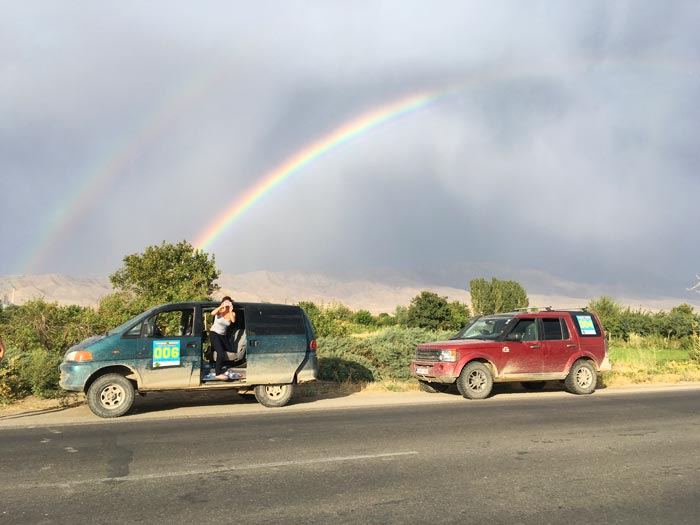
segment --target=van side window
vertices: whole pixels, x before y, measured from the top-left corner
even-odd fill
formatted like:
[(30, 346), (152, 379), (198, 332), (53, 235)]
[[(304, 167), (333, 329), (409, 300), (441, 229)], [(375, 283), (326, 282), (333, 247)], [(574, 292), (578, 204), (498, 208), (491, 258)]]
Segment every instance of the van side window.
[(306, 328), (301, 309), (297, 307), (290, 306), (268, 305), (260, 305), (253, 308), (246, 308), (246, 329), (250, 335), (265, 335), (306, 334)]
[(566, 340), (570, 338), (567, 326), (563, 319), (559, 318), (543, 318), (542, 320), (544, 328), (544, 340)]

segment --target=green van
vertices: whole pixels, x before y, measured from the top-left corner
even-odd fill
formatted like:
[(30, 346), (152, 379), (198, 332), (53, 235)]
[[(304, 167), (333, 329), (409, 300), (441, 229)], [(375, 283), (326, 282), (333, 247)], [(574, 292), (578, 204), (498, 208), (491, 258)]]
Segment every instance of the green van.
[(225, 361), (228, 381), (213, 380), (213, 363), (208, 333), (212, 320), (210, 313), (220, 303), (208, 302), (192, 302), (162, 305), (152, 308), (104, 334), (83, 341), (67, 350), (60, 368), (60, 386), (66, 390), (85, 392), (90, 409), (98, 416), (108, 418), (121, 416), (131, 408), (136, 392), (143, 393), (151, 391), (235, 389), (254, 392), (258, 402), (269, 407), (285, 406), (292, 397), (294, 385), (317, 379), (318, 366), (314, 328), (306, 313), (298, 306), (261, 303), (235, 303), (236, 322), (230, 326), (227, 335), (230, 339), (232, 352), (227, 353)]

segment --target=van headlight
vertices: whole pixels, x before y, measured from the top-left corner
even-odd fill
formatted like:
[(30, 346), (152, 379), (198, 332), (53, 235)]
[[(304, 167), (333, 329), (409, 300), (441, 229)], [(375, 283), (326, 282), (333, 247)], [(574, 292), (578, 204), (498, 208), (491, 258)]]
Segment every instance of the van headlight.
[(438, 361), (445, 362), (457, 362), (458, 354), (457, 350), (440, 350), (438, 356)]
[(73, 350), (66, 354), (64, 359), (67, 361), (74, 361), (78, 362), (83, 361), (92, 361), (93, 357), (91, 352), (86, 350)]

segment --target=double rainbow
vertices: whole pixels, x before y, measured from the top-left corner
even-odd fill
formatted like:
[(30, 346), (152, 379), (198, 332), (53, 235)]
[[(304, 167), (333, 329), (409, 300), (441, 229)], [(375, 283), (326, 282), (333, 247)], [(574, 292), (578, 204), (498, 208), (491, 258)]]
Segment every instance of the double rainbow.
[(439, 91), (412, 95), (370, 111), (342, 125), (323, 137), (308, 145), (290, 157), (263, 176), (261, 180), (242, 195), (233, 200), (223, 212), (197, 235), (193, 243), (194, 248), (204, 250), (208, 248), (242, 215), (264, 196), (306, 166), (351, 140), (385, 123), (416, 111), (446, 95), (448, 91)]

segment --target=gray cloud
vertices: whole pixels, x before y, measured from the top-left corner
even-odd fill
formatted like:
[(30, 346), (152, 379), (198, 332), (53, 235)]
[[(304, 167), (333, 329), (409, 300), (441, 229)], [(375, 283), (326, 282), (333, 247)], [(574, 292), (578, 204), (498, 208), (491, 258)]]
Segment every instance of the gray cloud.
[(0, 25), (0, 184), (2, 205), (0, 274), (19, 273), (40, 244), (45, 248), (31, 271), (104, 276), (119, 266), (123, 256), (160, 242), (192, 239), (217, 214), (272, 168), (348, 120), (414, 92), (459, 86), (458, 90), (418, 111), (368, 131), (301, 170), (263, 198), (210, 248), (225, 273), (263, 269), (323, 271), (360, 277), (393, 274), (460, 286), (477, 275), (521, 278), (542, 290), (574, 282), (619, 294), (645, 292), (682, 295), (698, 269), (699, 250), (692, 241), (698, 218), (698, 109), (700, 41), (696, 38), (700, 9), (695, 2), (352, 2), (261, 2), (244, 6), (212, 1), (200, 3), (157, 2), (96, 6), (89, 2), (5, 4)]

